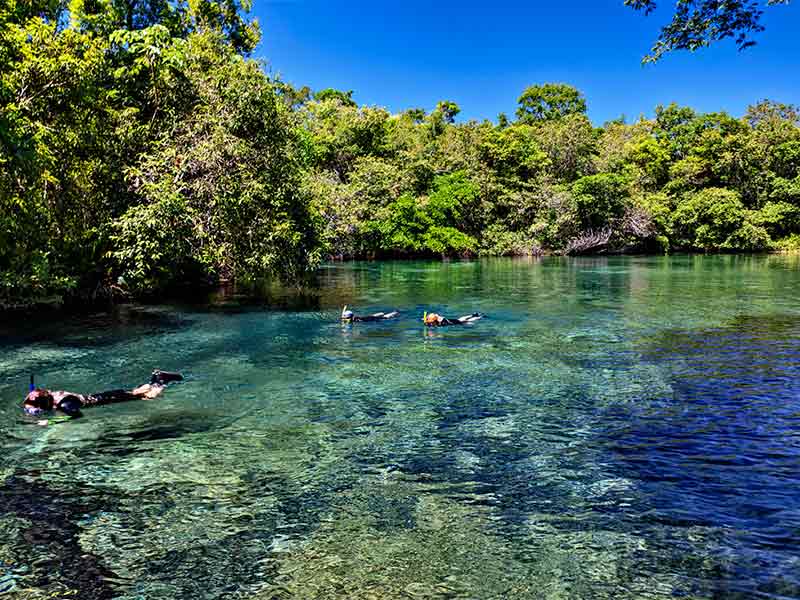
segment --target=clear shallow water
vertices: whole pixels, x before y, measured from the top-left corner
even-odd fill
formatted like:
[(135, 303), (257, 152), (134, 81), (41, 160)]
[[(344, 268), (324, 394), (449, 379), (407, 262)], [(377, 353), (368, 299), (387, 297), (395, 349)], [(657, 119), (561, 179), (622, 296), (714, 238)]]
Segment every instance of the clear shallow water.
[[(39, 323), (30, 320), (0, 327), (0, 596), (41, 599), (71, 592), (80, 599), (136, 598), (800, 598), (800, 263), (797, 256), (563, 259), (337, 264), (322, 270), (320, 290), (299, 298), (273, 292), (269, 304), (224, 297), (212, 305), (124, 307), (115, 315)], [(16, 407), (32, 370), (43, 385), (86, 392), (139, 384), (153, 367), (183, 371), (188, 378), (156, 401), (90, 409), (83, 420), (44, 428), (33, 426)], [(457, 315), (479, 310), (491, 316), (475, 326), (424, 332), (419, 320), (424, 308)], [(403, 318), (390, 323), (341, 326), (336, 319), (344, 302), (364, 311), (398, 308)]]

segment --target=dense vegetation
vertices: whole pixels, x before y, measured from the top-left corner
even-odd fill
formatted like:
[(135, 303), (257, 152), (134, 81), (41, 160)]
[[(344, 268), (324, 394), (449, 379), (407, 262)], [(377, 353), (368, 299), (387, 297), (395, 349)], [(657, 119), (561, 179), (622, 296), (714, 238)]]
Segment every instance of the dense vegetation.
[(800, 247), (800, 125), (795, 107), (767, 101), (752, 106), (742, 119), (722, 113), (703, 114), (675, 105), (655, 108), (655, 117), (594, 127), (586, 116), (586, 100), (578, 90), (563, 84), (533, 85), (521, 94), (515, 120), (501, 114), (496, 121), (456, 123), (459, 106), (442, 100), (434, 110), (411, 109), (396, 115), (378, 107), (358, 106), (349, 91), (298, 89), (267, 76), (259, 63), (247, 57), (259, 40), (258, 26), (244, 18), (247, 6), (236, 0), (192, 0), (186, 4), (155, 0), (9, 1), (0, 8), (0, 305), (55, 295), (79, 298), (117, 293), (146, 293), (179, 283), (277, 275), (296, 282), (326, 257), (448, 256), (631, 251), (635, 252), (761, 250)]

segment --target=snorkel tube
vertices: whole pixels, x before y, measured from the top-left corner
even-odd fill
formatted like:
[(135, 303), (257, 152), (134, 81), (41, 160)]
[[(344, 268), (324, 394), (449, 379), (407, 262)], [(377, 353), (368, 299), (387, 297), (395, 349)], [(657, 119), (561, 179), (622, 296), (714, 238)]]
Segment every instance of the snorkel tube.
[[(23, 408), (25, 412), (31, 415), (37, 415), (43, 412), (40, 408), (27, 405), (27, 395), (23, 403)], [(29, 394), (35, 390), (34, 376), (32, 373), (30, 376), (29, 390)]]

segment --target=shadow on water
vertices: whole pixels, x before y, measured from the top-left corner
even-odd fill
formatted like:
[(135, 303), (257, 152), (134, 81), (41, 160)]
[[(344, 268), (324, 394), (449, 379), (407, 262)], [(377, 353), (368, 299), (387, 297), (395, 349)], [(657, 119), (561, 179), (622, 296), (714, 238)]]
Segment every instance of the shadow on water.
[[(695, 592), (722, 594), (727, 598), (748, 598), (753, 596), (800, 597), (800, 573), (790, 556), (800, 555), (800, 497), (791, 483), (800, 469), (800, 410), (800, 316), (780, 315), (772, 317), (741, 316), (726, 326), (695, 331), (668, 331), (642, 345), (643, 357), (670, 370), (674, 397), (659, 399), (616, 419), (607, 419), (604, 439), (614, 469), (622, 476), (637, 482), (641, 492), (638, 502), (616, 513), (635, 526), (652, 532), (681, 530), (693, 533), (695, 541), (676, 564), (675, 544), (658, 568), (703, 573), (707, 580), (694, 581)], [(665, 546), (674, 541), (664, 537)]]
[(110, 311), (66, 318), (62, 314), (54, 315), (46, 314), (26, 319), (23, 327), (18, 320), (7, 317), (0, 321), (0, 334), (5, 346), (23, 346), (40, 343), (73, 348), (100, 347), (118, 343), (120, 335), (124, 335), (127, 339), (134, 340), (141, 337), (178, 329), (189, 326), (192, 322), (171, 310), (133, 305), (123, 305), (114, 308)]
[(117, 577), (104, 564), (102, 558), (86, 551), (78, 541), (81, 532), (80, 521), (88, 515), (106, 510), (113, 510), (116, 503), (106, 496), (89, 488), (77, 489), (55, 489), (45, 484), (36, 472), (19, 472), (6, 478), (0, 490), (0, 514), (14, 515), (27, 524), (19, 530), (18, 539), (14, 541), (8, 540), (23, 559), (28, 556), (41, 557), (32, 564), (32, 572), (25, 578), (27, 584), (45, 589), (57, 589), (63, 597), (77, 593), (80, 598), (88, 600), (106, 600), (114, 597), (114, 590), (107, 580)]

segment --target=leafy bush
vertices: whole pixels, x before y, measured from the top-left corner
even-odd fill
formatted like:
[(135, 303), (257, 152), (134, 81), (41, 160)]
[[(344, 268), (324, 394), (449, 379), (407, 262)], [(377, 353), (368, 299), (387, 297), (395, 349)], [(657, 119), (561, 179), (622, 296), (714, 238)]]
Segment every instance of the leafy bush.
[(778, 176), (788, 179), (792, 179), (796, 177), (800, 177), (800, 141), (794, 140), (779, 145), (772, 150), (772, 168)]
[(772, 241), (766, 228), (754, 222), (751, 218), (747, 218), (741, 226), (728, 237), (721, 247), (728, 250), (760, 251), (772, 247)]
[(453, 223), (459, 220), (462, 203), (474, 196), (474, 187), (458, 174), (438, 181), (435, 192), (428, 199), (420, 201), (409, 194), (405, 194), (392, 203), (385, 211), (386, 216), (374, 225), (381, 236), (381, 246), (384, 250), (405, 253), (430, 253), (448, 255), (458, 255), (475, 251), (478, 245), (475, 239), (455, 227)]
[(483, 142), (479, 148), (482, 160), (499, 175), (527, 180), (542, 174), (549, 164), (548, 156), (541, 149), (538, 142), (535, 128), (528, 125), (515, 125), (504, 129), (495, 129), (487, 133)]
[(191, 274), (200, 275), (212, 265), (203, 264), (203, 258), (198, 252), (202, 245), (193, 226), (191, 213), (181, 197), (173, 195), (149, 205), (140, 205), (132, 207), (112, 224), (114, 249), (111, 254), (119, 269), (120, 281), (127, 289), (137, 293), (153, 291), (176, 281), (184, 280)]
[(779, 240), (774, 243), (774, 248), (781, 251), (788, 252), (800, 252), (800, 234), (795, 233)]
[(532, 237), (531, 232), (510, 231), (500, 224), (493, 224), (484, 231), (481, 240), (481, 253), (490, 256), (539, 256), (542, 252), (542, 248)]
[(758, 238), (755, 231), (745, 232), (740, 235), (732, 237), (744, 224), (746, 211), (737, 193), (731, 190), (716, 188), (709, 188), (692, 194), (688, 194), (678, 205), (672, 216), (673, 243), (680, 247), (707, 250), (716, 250), (726, 248), (735, 248), (735, 239), (749, 240)]
[(572, 185), (572, 189), (581, 226), (586, 229), (595, 229), (605, 227), (622, 217), (630, 199), (627, 179), (623, 176), (616, 174), (604, 173), (585, 177), (578, 180)]
[(765, 203), (759, 211), (753, 211), (751, 218), (754, 224), (765, 228), (768, 232), (770, 236), (776, 239), (787, 235), (793, 231), (797, 231), (800, 226), (800, 207), (786, 202), (770, 202)]

